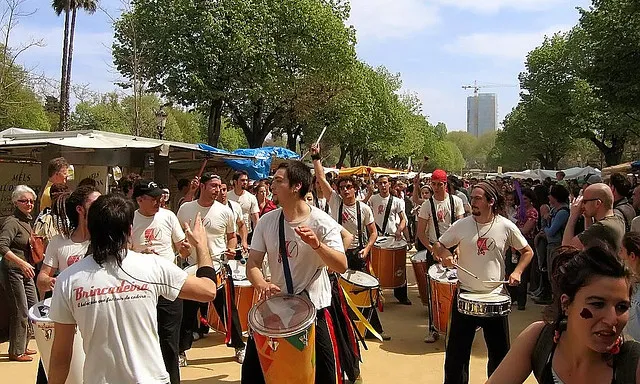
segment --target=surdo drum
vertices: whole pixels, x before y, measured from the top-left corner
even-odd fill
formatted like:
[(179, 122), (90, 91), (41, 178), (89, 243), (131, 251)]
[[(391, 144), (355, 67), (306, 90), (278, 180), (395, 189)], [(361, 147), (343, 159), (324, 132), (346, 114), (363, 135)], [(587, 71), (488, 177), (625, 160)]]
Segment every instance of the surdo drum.
[(441, 333), (446, 334), (448, 328), (448, 324), (451, 312), (453, 300), (458, 282), (456, 269), (446, 269), (440, 264), (434, 264), (428, 270), (431, 293), (431, 298), (430, 309), (432, 316), (434, 328)]
[(381, 288), (399, 288), (406, 284), (406, 263), (407, 243), (403, 240), (396, 240), (392, 237), (379, 237), (372, 248), (371, 257), (371, 264), (375, 275), (378, 277)]
[(379, 285), (378, 281), (375, 277), (363, 272), (350, 270), (347, 270), (346, 272), (340, 275), (340, 283), (355, 305), (360, 308), (368, 308), (376, 305), (378, 298), (378, 291)]
[(264, 378), (266, 384), (277, 384), (288, 383), (311, 384), (315, 382), (315, 329), (316, 309), (313, 303), (306, 297), (298, 295), (279, 294), (261, 301), (249, 311), (249, 324), (256, 346)]
[(423, 250), (418, 252), (411, 257), (411, 260), (421, 301), (424, 306), (429, 306), (429, 301), (427, 291), (427, 278), (428, 274), (427, 259), (427, 251)]

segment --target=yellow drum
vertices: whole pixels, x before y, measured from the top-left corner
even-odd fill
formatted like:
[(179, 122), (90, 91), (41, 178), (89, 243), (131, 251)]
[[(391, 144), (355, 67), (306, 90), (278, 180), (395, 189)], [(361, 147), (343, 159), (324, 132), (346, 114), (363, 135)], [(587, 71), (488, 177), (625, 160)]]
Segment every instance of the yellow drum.
[(249, 311), (249, 324), (256, 346), (264, 378), (266, 384), (282, 384), (286, 383), (311, 384), (315, 383), (315, 329), (316, 309), (313, 303), (304, 296), (283, 294), (274, 296), (260, 302)]
[(340, 275), (340, 283), (351, 299), (356, 306), (362, 308), (367, 308), (375, 306), (378, 300), (379, 289), (379, 285), (378, 281), (375, 277), (363, 272), (348, 270), (346, 272)]

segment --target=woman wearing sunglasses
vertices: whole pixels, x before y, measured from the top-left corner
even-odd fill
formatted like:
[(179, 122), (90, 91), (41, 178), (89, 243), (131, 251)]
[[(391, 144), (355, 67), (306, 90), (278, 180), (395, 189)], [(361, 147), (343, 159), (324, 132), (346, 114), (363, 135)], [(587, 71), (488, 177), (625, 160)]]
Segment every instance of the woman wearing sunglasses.
[(28, 260), (30, 252), (29, 240), (32, 229), (31, 224), (33, 220), (31, 215), (35, 205), (36, 195), (32, 189), (25, 185), (17, 185), (12, 194), (12, 201), (15, 207), (13, 214), (7, 218), (0, 233), (0, 281), (6, 293), (9, 307), (9, 333), (10, 337), (9, 354), (9, 360), (23, 362), (33, 361), (31, 356), (37, 352), (27, 348), (29, 337), (28, 308), (36, 304), (37, 298), (34, 280), (35, 270)]

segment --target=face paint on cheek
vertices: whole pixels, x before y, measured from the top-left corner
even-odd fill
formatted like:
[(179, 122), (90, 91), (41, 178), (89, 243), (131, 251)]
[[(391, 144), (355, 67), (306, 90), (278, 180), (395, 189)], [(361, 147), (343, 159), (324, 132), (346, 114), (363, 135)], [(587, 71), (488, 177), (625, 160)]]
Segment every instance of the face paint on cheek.
[(587, 308), (583, 308), (581, 312), (580, 311), (580, 316), (584, 319), (589, 319), (593, 318), (593, 316), (592, 312), (588, 309)]

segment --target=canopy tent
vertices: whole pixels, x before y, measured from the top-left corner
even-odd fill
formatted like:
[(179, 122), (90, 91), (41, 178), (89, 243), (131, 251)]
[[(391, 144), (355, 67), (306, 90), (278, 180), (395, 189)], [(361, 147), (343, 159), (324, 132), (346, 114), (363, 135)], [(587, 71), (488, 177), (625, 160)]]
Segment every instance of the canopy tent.
[(640, 161), (636, 161), (632, 162), (629, 162), (613, 166), (607, 167), (602, 170), (602, 176), (607, 177), (614, 173), (623, 173), (625, 174), (640, 171)]
[[(554, 179), (558, 170), (546, 170), (539, 169), (535, 170), (527, 170), (519, 172), (507, 172), (502, 175), (519, 179), (524, 179), (528, 178), (542, 180), (548, 177)], [(586, 167), (575, 167), (562, 170), (565, 174), (565, 179), (574, 179), (583, 178), (592, 175), (601, 175), (601, 170), (588, 166)]]
[[(224, 162), (232, 168), (236, 170), (243, 170), (247, 172), (250, 179), (255, 180), (265, 179), (269, 176), (272, 164), (274, 158), (286, 160), (293, 159), (299, 159), (300, 157), (297, 153), (285, 148), (279, 147), (261, 147), (263, 148), (238, 149), (232, 152), (232, 154), (245, 157), (249, 157), (252, 159), (228, 159)], [(200, 145), (204, 148), (210, 147), (201, 143)]]
[(339, 170), (339, 176), (361, 175), (365, 175), (370, 173), (377, 175), (395, 175), (404, 173), (404, 171), (384, 168), (380, 167), (375, 167), (360, 166), (356, 167), (348, 168), (343, 168)]

